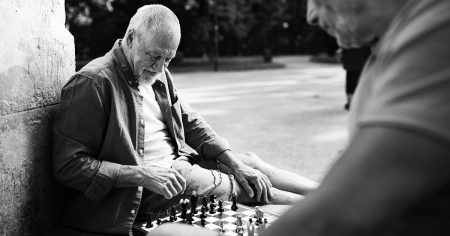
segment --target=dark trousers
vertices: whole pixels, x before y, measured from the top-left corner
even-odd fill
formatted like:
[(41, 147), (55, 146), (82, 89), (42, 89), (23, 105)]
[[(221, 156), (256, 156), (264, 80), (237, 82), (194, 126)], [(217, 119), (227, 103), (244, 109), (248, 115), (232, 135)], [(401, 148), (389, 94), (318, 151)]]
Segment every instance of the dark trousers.
[(362, 71), (363, 70), (351, 70), (346, 72), (346, 94), (349, 95), (353, 95), (358, 84), (360, 75)]

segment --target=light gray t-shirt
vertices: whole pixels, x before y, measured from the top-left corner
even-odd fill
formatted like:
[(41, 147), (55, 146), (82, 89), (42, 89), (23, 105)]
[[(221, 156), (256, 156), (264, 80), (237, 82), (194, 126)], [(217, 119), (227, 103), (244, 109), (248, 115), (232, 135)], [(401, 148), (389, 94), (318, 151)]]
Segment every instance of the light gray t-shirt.
[[(405, 128), (418, 134), (446, 142), (450, 146), (450, 0), (412, 0), (403, 8), (373, 51), (373, 55), (369, 60), (361, 77), (360, 84), (356, 92), (350, 118), (350, 137), (354, 136), (358, 129), (367, 125), (373, 125)], [(450, 235), (450, 182), (448, 186), (416, 207), (393, 223), (392, 231), (397, 232), (393, 235)]]

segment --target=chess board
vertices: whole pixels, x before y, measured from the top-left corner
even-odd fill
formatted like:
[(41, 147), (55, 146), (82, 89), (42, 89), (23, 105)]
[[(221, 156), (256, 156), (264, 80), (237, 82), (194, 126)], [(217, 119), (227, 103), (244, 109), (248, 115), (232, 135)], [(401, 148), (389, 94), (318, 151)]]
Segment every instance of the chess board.
[[(264, 213), (264, 217), (267, 221), (267, 223), (258, 223), (255, 214), (255, 209), (241, 204), (237, 204), (238, 208), (237, 211), (232, 211), (231, 208), (232, 203), (224, 200), (223, 204), (224, 212), (217, 212), (213, 214), (207, 212), (204, 226), (201, 225), (200, 211), (191, 218), (193, 218), (192, 225), (195, 227), (199, 227), (207, 229), (214, 231), (222, 232), (222, 235), (231, 236), (248, 236), (247, 225), (251, 218), (254, 226), (254, 235), (257, 236), (259, 232), (269, 225), (279, 217), (269, 213)], [(168, 217), (161, 218), (161, 224), (172, 223), (182, 223), (187, 224), (187, 221), (181, 218), (181, 212), (177, 211), (176, 216), (177, 216), (177, 220), (173, 222), (170, 222)], [(146, 222), (139, 226), (143, 232), (150, 232), (157, 227), (156, 220), (152, 221), (152, 227), (147, 227)], [(237, 224), (236, 226), (237, 215), (240, 214), (242, 222), (243, 234), (239, 234), (236, 232)], [(223, 230), (219, 223), (221, 220), (223, 223)]]

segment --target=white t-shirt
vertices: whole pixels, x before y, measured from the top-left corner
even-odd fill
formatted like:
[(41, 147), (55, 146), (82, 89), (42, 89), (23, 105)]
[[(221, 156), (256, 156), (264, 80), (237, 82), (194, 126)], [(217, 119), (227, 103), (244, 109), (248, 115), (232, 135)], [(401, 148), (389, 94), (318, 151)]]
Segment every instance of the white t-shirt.
[(171, 167), (174, 161), (175, 156), (175, 148), (172, 142), (172, 138), (170, 135), (168, 127), (166, 126), (164, 118), (160, 108), (156, 100), (155, 94), (152, 87), (152, 84), (148, 83), (140, 83), (139, 88), (140, 92), (143, 97), (143, 118), (145, 122), (144, 149), (144, 157), (143, 164), (147, 165), (151, 163), (167, 167)]

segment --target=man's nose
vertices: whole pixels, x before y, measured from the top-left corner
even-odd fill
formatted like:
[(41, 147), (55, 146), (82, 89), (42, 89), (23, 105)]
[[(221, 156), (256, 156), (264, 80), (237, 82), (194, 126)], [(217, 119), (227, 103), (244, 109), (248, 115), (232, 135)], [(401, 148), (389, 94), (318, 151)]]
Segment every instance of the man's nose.
[(164, 69), (164, 59), (159, 60), (155, 61), (155, 62), (153, 66), (154, 70), (159, 73), (161, 73)]

